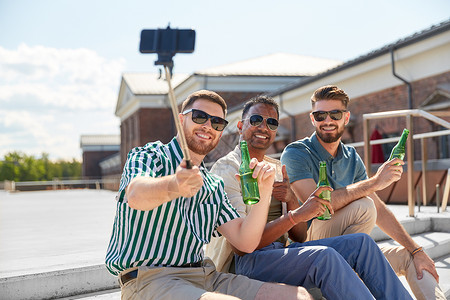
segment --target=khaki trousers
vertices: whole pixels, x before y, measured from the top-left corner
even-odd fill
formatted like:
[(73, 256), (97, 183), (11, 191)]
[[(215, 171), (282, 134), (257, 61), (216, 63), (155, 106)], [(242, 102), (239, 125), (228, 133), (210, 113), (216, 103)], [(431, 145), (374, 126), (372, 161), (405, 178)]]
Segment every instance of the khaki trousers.
[[(374, 227), (376, 222), (377, 214), (375, 206), (372, 199), (368, 197), (364, 197), (351, 203), (345, 207), (335, 212), (330, 220), (324, 221), (315, 219), (308, 230), (308, 235), (307, 240), (314, 240), (354, 233), (363, 233), (370, 234)], [(381, 250), (398, 276), (404, 276), (417, 300), (441, 299), (446, 300), (443, 292), (434, 278), (429, 272), (424, 271), (422, 280), (417, 279), (415, 268), (412, 257), (408, 251), (403, 246), (383, 246)]]
[[(138, 273), (137, 278), (129, 281), (122, 285), (121, 283), (122, 300), (176, 300), (185, 299), (194, 300), (199, 299), (205, 292), (218, 292), (223, 294), (232, 295), (241, 299), (254, 300), (259, 288), (265, 283), (240, 275), (217, 272), (212, 261), (206, 258), (201, 267), (194, 268), (158, 267), (138, 267)], [(129, 269), (123, 272), (127, 272), (133, 269)]]

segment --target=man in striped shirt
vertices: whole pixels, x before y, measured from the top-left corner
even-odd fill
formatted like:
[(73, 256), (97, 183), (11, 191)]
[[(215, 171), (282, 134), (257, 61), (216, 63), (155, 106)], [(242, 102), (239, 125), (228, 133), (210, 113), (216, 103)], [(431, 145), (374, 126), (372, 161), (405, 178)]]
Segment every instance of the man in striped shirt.
[(258, 204), (253, 205), (251, 212), (242, 219), (228, 201), (221, 178), (208, 172), (202, 162), (205, 155), (215, 148), (227, 123), (224, 119), (226, 114), (226, 102), (214, 92), (202, 90), (191, 94), (182, 104), (182, 112), (179, 116), (187, 142), (193, 167), (188, 169), (178, 142), (178, 137), (173, 138), (167, 145), (158, 141), (130, 151), (124, 169), (117, 198), (117, 210), (106, 258), (106, 265), (111, 274), (118, 275), (122, 290), (122, 299), (237, 299), (312, 299), (304, 288), (272, 283), (265, 283), (242, 276), (217, 272), (211, 260), (204, 258), (202, 247), (210, 241), (212, 236), (224, 235), (233, 247), (244, 252), (251, 252), (258, 246), (266, 221), (274, 177), (274, 170), (269, 164), (253, 159), (249, 166), (254, 169), (253, 176), (258, 178), (261, 198)]

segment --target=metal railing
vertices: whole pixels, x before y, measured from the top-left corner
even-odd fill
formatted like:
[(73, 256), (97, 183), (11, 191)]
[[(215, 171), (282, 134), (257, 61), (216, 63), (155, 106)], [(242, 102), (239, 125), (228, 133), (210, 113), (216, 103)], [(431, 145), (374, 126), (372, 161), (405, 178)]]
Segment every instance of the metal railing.
[(102, 178), (104, 179), (86, 179), (64, 180), (40, 181), (22, 181), (18, 182), (12, 181), (5, 181), (3, 184), (3, 189), (7, 191), (15, 191), (21, 187), (41, 187), (45, 186), (52, 187), (53, 190), (62, 189), (66, 187), (73, 186), (95, 186), (95, 189), (100, 189), (106, 184), (118, 184), (121, 179), (108, 179)]
[[(422, 184), (422, 192), (426, 200), (426, 167), (428, 158), (426, 142), (423, 141), (428, 138), (446, 135), (450, 135), (450, 130), (445, 130), (434, 132), (423, 133), (414, 135), (412, 119), (415, 117), (421, 117), (440, 125), (446, 128), (450, 129), (450, 123), (436, 116), (438, 115), (445, 116), (450, 116), (450, 112), (440, 112), (436, 114), (432, 114), (422, 110), (416, 109), (411, 110), (403, 110), (364, 114), (363, 117), (363, 130), (364, 142), (349, 144), (355, 147), (364, 146), (364, 163), (369, 176), (371, 171), (371, 145), (390, 143), (398, 141), (400, 137), (375, 140), (370, 141), (369, 124), (370, 120), (378, 119), (382, 119), (394, 117), (406, 117), (406, 127), (409, 131), (410, 138), (407, 141), (407, 176), (408, 198), (409, 216), (414, 216), (415, 197), (414, 188), (414, 145), (413, 143), (414, 139), (420, 139), (422, 147)], [(450, 187), (450, 175), (447, 175), (447, 180), (444, 189), (442, 205), (442, 211), (444, 211), (447, 205), (448, 198)]]

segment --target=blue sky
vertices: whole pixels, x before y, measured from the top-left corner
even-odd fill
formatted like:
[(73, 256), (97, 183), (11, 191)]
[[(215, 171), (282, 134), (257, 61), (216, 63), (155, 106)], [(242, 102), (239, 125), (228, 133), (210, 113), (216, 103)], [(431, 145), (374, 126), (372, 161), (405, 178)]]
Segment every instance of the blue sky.
[(191, 28), (197, 30), (196, 48), (194, 54), (178, 54), (175, 58), (175, 73), (189, 73), (206, 68), (278, 52), (293, 53), (347, 61), (446, 20), (450, 18), (450, 0), (424, 0), (335, 1), (331, 0), (317, 1), (296, 0), (268, 1), (202, 1), (82, 0), (0, 0), (0, 160), (7, 152), (16, 150), (37, 156), (44, 152), (49, 153), (51, 158), (81, 159), (80, 134), (118, 134), (120, 122), (114, 113), (122, 72), (158, 72), (154, 64), (157, 55), (143, 55), (138, 52), (140, 30), (148, 28), (164, 28), (170, 23), (172, 28)]

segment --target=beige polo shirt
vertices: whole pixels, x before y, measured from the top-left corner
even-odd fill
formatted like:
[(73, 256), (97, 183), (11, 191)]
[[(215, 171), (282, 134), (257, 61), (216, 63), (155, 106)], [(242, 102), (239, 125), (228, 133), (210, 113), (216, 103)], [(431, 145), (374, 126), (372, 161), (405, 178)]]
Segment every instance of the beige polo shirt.
[[(235, 149), (217, 161), (211, 168), (211, 172), (222, 177), (224, 182), (226, 192), (229, 200), (232, 205), (242, 217), (245, 217), (249, 211), (251, 207), (244, 204), (241, 193), (240, 182), (234, 177), (238, 172), (241, 161), (241, 155), (239, 145), (234, 148)], [(234, 255), (231, 246), (223, 236), (221, 237), (213, 237), (210, 243), (206, 245), (205, 256), (210, 257), (216, 266), (218, 272), (228, 272)], [(281, 216), (286, 211), (282, 207), (282, 203), (272, 197), (267, 222), (273, 221)], [(276, 180), (282, 180), (281, 165), (281, 161), (265, 156), (264, 160), (273, 165), (276, 169), (277, 173)], [(286, 243), (289, 235), (286, 233), (276, 241)]]

